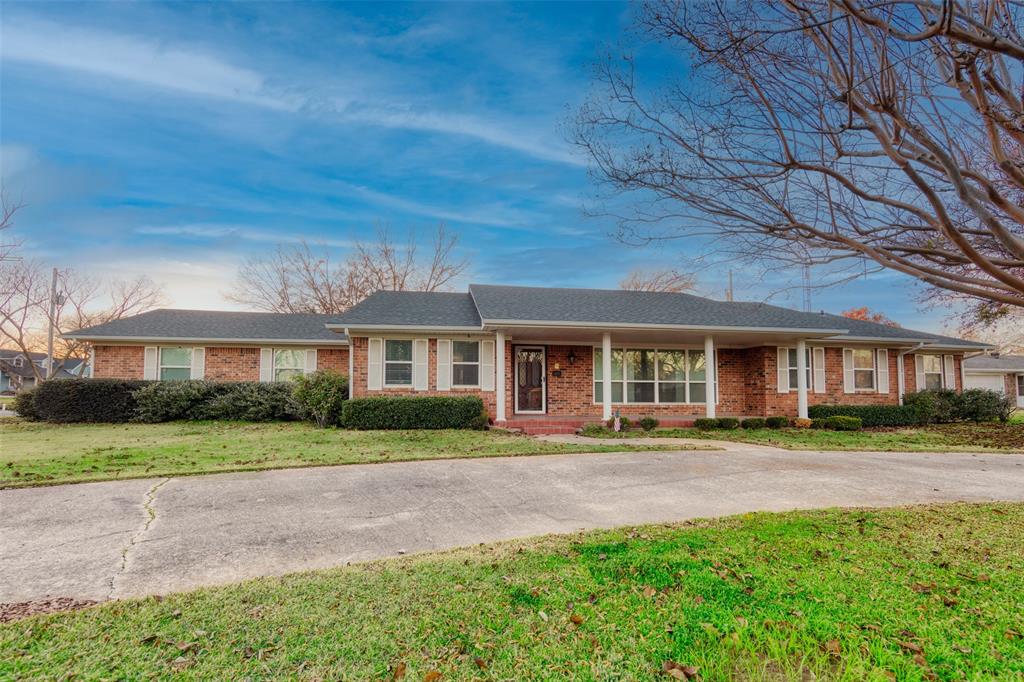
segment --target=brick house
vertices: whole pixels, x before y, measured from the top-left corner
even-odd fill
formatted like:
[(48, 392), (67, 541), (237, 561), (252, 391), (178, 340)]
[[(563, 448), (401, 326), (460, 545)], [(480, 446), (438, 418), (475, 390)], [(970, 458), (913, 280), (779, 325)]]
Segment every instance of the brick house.
[(999, 354), (972, 356), (964, 361), (965, 388), (980, 388), (998, 391), (1016, 399), (1016, 404), (1018, 408), (1024, 409), (1024, 355)]
[[(898, 404), (904, 394), (926, 387), (963, 388), (963, 358), (986, 349), (983, 344), (820, 313), (807, 313), (759, 303), (717, 301), (687, 294), (600, 290), (471, 285), (466, 293), (378, 292), (343, 314), (333, 316), (160, 310), (72, 334), (93, 344), (95, 376), (272, 380), (330, 365), (350, 374), (352, 395), (480, 395), (495, 424), (533, 431), (565, 431), (618, 413), (629, 417), (655, 416), (665, 424), (684, 424), (703, 416), (804, 416), (813, 404)], [(286, 354), (282, 351), (302, 349), (305, 355)]]

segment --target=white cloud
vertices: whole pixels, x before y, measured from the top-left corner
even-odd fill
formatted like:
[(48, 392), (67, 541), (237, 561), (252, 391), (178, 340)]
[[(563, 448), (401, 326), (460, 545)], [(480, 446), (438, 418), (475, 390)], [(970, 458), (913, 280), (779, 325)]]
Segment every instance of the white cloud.
[(340, 248), (350, 248), (354, 243), (350, 240), (326, 239), (313, 236), (308, 237), (293, 235), (285, 232), (262, 230), (248, 226), (210, 223), (193, 223), (188, 224), (156, 226), (152, 225), (142, 226), (134, 229), (135, 234), (157, 236), (177, 236), (208, 240), (235, 239), (265, 243), (298, 243), (305, 241), (313, 245), (323, 245)]

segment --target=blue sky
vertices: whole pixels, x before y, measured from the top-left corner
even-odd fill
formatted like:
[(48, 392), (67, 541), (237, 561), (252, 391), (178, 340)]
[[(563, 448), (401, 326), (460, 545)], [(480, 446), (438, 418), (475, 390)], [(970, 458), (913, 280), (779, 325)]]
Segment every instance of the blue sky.
[[(665, 248), (632, 248), (614, 240), (615, 225), (580, 210), (595, 193), (584, 159), (566, 142), (569, 118), (589, 92), (591, 65), (606, 52), (630, 44), (631, 8), (624, 3), (520, 4), (134, 3), (4, 3), (0, 123), (4, 185), (27, 204), (16, 225), (30, 255), (110, 276), (148, 274), (163, 284), (177, 307), (232, 308), (223, 298), (242, 259), (302, 239), (344, 250), (356, 237), (369, 238), (382, 222), (400, 234), (413, 227), (426, 237), (441, 220), (460, 236), (462, 253), (473, 265), (465, 281), (546, 285), (612, 287), (633, 268), (687, 267), (704, 245), (676, 242)], [(887, 273), (814, 295), (814, 307), (836, 311), (864, 304), (918, 328), (939, 330), (939, 312), (917, 310), (912, 282)], [(784, 284), (736, 272), (737, 296), (799, 307), (800, 292), (776, 293)], [(654, 79), (680, 62), (647, 46), (641, 53)], [(722, 296), (725, 269), (715, 268), (700, 273), (700, 293)]]

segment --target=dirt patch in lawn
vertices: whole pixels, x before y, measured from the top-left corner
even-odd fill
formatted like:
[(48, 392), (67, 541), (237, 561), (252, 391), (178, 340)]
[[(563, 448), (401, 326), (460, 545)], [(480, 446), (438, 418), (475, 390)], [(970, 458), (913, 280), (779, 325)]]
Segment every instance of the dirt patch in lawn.
[(0, 623), (5, 623), (40, 614), (77, 610), (89, 607), (99, 603), (93, 600), (77, 599), (66, 597), (53, 598), (23, 602), (5, 603), (0, 603)]
[(940, 433), (952, 443), (968, 446), (972, 445), (990, 448), (1002, 448), (1019, 450), (1024, 452), (1024, 423), (1006, 423), (993, 422), (989, 423), (960, 423), (931, 425), (928, 429)]

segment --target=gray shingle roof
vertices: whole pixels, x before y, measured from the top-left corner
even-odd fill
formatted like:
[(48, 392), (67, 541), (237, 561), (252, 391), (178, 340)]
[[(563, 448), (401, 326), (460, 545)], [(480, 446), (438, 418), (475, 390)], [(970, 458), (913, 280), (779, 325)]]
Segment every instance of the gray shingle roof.
[(215, 311), (168, 309), (160, 309), (65, 334), (69, 337), (85, 339), (101, 338), (148, 339), (168, 339), (262, 341), (274, 340), (302, 342), (309, 341), (339, 343), (347, 340), (344, 335), (330, 330), (324, 325), (336, 319), (335, 315)]
[(381, 291), (375, 293), (354, 307), (338, 316), (333, 323), (354, 326), (366, 325), (375, 326), (421, 326), (434, 328), (453, 327), (480, 327), (481, 321), (471, 295), (466, 293), (390, 291)]
[(1016, 355), (1002, 355), (998, 356), (984, 355), (969, 358), (964, 361), (965, 368), (968, 370), (972, 369), (995, 370), (1004, 370), (1008, 372), (1024, 372), (1024, 356)]

